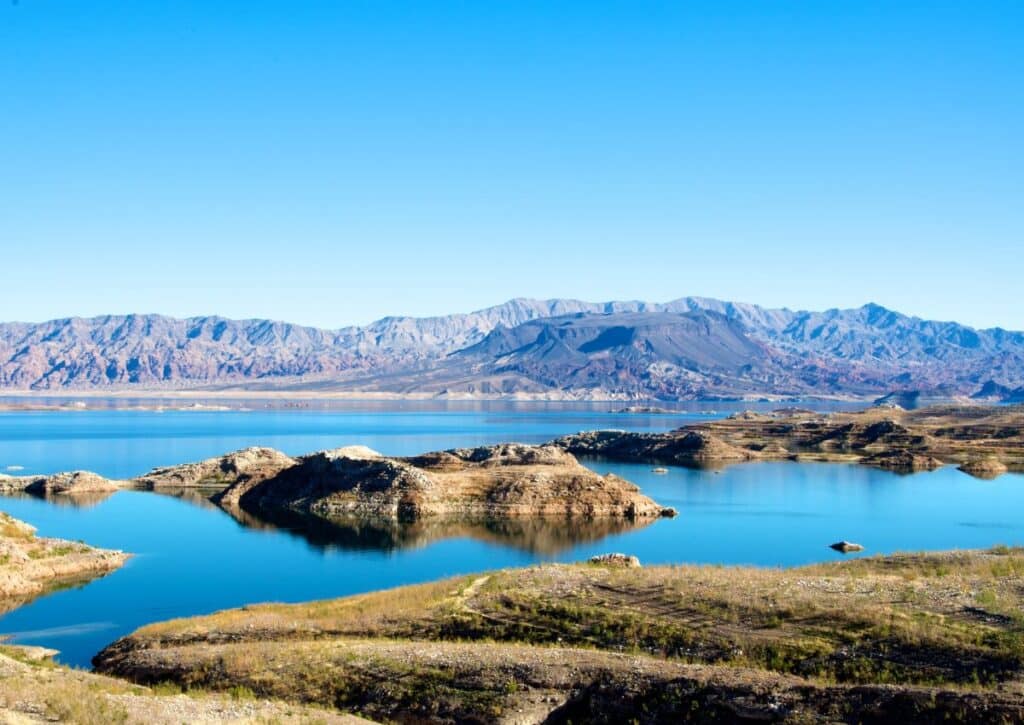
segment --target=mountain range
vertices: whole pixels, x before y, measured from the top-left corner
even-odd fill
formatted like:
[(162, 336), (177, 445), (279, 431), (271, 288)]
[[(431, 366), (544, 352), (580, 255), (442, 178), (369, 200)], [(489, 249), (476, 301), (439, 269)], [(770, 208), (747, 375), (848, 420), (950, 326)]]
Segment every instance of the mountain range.
[(234, 320), (217, 317), (175, 318), (158, 315), (133, 315), (59, 319), (41, 323), (0, 323), (0, 387), (9, 391), (222, 389), (442, 395), (531, 396), (554, 398), (679, 399), (752, 396), (878, 396), (906, 390), (938, 396), (974, 396), (988, 400), (1024, 400), (1024, 333), (924, 320), (871, 304), (858, 308), (815, 312), (780, 309), (687, 296), (667, 303), (519, 299), (471, 313), (422, 318), (387, 317), (365, 326), (327, 330), (268, 320)]

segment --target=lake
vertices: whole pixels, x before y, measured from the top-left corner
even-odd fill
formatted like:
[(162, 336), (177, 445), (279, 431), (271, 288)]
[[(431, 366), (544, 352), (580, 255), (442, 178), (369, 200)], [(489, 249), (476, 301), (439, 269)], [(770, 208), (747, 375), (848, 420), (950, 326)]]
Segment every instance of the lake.
[[(146, 623), (262, 601), (296, 601), (339, 596), (481, 570), (549, 561), (574, 561), (614, 550), (638, 555), (644, 563), (712, 563), (784, 566), (842, 558), (826, 546), (842, 537), (866, 544), (868, 553), (991, 546), (997, 543), (1024, 543), (1024, 476), (1010, 473), (990, 482), (974, 479), (949, 467), (908, 477), (856, 465), (775, 463), (736, 465), (717, 472), (672, 467), (667, 475), (653, 474), (650, 466), (585, 460), (597, 472), (613, 472), (637, 483), (657, 502), (678, 508), (681, 516), (634, 528), (619, 524), (556, 526), (517, 521), (505, 526), (439, 528), (428, 526), (352, 527), (296, 516), (268, 520), (249, 517), (238, 520), (198, 498), (186, 499), (154, 493), (123, 491), (85, 506), (61, 505), (29, 497), (0, 498), (0, 508), (38, 527), (41, 535), (83, 540), (97, 546), (122, 549), (135, 555), (122, 570), (82, 586), (53, 593), (0, 617), (0, 630), (20, 643), (45, 645), (61, 650), (60, 661), (84, 667), (102, 646)], [(116, 410), (0, 413), (0, 469), (20, 465), (26, 474), (85, 468), (112, 477), (130, 477), (156, 466), (200, 459), (250, 445), (269, 445), (293, 454), (357, 443), (394, 455), (503, 441), (539, 442), (582, 429), (609, 428), (663, 430), (739, 407), (718, 403), (687, 407), (671, 415), (609, 414), (611, 404), (415, 403), (339, 403), (313, 409), (236, 412), (164, 412)]]

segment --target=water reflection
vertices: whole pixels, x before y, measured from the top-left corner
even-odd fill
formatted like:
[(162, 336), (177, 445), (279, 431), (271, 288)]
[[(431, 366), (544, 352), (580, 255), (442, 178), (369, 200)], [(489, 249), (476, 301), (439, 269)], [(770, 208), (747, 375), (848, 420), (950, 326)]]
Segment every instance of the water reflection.
[(551, 556), (570, 550), (578, 545), (595, 542), (610, 536), (641, 528), (651, 524), (655, 519), (634, 521), (609, 517), (581, 520), (562, 517), (524, 517), (493, 519), (457, 519), (429, 517), (412, 522), (400, 522), (389, 519), (357, 517), (329, 517), (286, 510), (251, 512), (236, 506), (224, 506), (225, 511), (246, 528), (261, 530), (281, 530), (302, 538), (316, 548), (388, 552), (418, 548), (446, 539), (469, 539), (517, 549), (536, 555)]
[(106, 500), (116, 492), (116, 490), (102, 491), (74, 492), (67, 493), (53, 494), (39, 492), (15, 491), (5, 492), (1, 496), (6, 499), (41, 500), (57, 506), (77, 508), (92, 508)]
[[(222, 488), (187, 487), (173, 488), (163, 487), (144, 493), (178, 499), (203, 509), (223, 511), (247, 529), (283, 532), (303, 539), (316, 549), (389, 552), (425, 547), (432, 543), (450, 539), (468, 539), (508, 547), (539, 556), (554, 556), (580, 545), (597, 542), (609, 536), (637, 530), (650, 525), (655, 519), (632, 520), (616, 517), (588, 519), (559, 517), (463, 518), (428, 517), (414, 522), (399, 522), (392, 519), (360, 517), (331, 517), (283, 509), (251, 511), (234, 504), (215, 504), (214, 497)], [(61, 507), (90, 508), (108, 499), (115, 491), (51, 495), (20, 492), (5, 494), (4, 498), (40, 500)]]

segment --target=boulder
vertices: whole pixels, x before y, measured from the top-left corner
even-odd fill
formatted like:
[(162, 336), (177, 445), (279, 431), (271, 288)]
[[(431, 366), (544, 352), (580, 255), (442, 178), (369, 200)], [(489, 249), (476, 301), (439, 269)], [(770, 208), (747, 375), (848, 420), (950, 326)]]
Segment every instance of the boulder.
[(638, 557), (621, 553), (609, 553), (592, 557), (588, 562), (592, 564), (629, 568), (640, 568), (641, 564)]
[(843, 553), (857, 552), (864, 550), (864, 547), (860, 544), (844, 540), (831, 544), (830, 548)]

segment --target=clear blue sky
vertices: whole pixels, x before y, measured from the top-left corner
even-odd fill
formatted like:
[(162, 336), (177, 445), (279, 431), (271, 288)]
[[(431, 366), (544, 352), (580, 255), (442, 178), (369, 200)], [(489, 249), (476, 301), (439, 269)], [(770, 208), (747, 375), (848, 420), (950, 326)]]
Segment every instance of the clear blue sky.
[(516, 296), (665, 300), (691, 294), (811, 309), (876, 302), (922, 316), (1024, 330), (1024, 2), (850, 2), (765, 0), (761, 2), (414, 2), (3, 0), (0, 10), (0, 319), (28, 320), (128, 311), (270, 317), (332, 327), (392, 314), (434, 314), (478, 308)]

